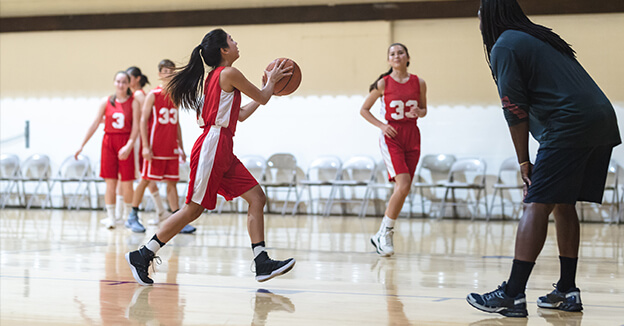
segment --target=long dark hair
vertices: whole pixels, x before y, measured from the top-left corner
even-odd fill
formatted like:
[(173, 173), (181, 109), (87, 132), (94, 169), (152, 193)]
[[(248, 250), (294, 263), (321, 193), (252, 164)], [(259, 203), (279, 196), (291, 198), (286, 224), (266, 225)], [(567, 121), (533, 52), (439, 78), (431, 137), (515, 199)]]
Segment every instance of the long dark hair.
[(131, 75), (136, 78), (140, 76), (140, 85), (142, 89), (146, 84), (149, 84), (149, 80), (148, 80), (147, 76), (145, 76), (139, 68), (135, 66), (132, 66), (128, 68), (127, 67), (126, 72), (130, 75)]
[[(124, 71), (120, 71), (116, 73), (115, 74), (114, 80), (116, 79), (117, 75), (121, 74), (125, 76), (127, 79), (129, 83), (130, 81), (130, 77), (128, 73)], [(115, 106), (116, 97), (116, 93), (113, 94), (113, 95), (109, 97), (109, 101), (112, 106)], [(130, 88), (131, 87), (128, 87), (127, 92), (128, 97), (132, 96), (132, 92)]]
[(197, 113), (201, 110), (203, 90), (203, 79), (205, 71), (204, 67), (204, 63), (214, 69), (221, 63), (221, 49), (228, 49), (227, 37), (227, 33), (221, 29), (215, 29), (206, 34), (199, 45), (194, 48), (191, 54), (188, 64), (177, 71), (166, 89), (170, 95), (173, 102), (179, 107), (195, 110)]
[(558, 51), (572, 58), (575, 58), (575, 52), (568, 43), (563, 40), (560, 36), (547, 27), (533, 23), (525, 14), (519, 5), (516, 0), (481, 0), (480, 14), (481, 16), (481, 31), (487, 63), (491, 68), (490, 60), (490, 56), (492, 48), (500, 35), (505, 31), (510, 29), (524, 32), (550, 45)]
[[(369, 87), (369, 92), (373, 90), (373, 89), (377, 89), (377, 82), (384, 77), (392, 73), (393, 68), (391, 67), (388, 71), (380, 75)], [(390, 49), (390, 48), (394, 46), (400, 46), (403, 48), (409, 58), (409, 53), (407, 48), (404, 44), (400, 43), (392, 43), (388, 48), (388, 53)], [(410, 63), (408, 60), (407, 64), (408, 68)]]

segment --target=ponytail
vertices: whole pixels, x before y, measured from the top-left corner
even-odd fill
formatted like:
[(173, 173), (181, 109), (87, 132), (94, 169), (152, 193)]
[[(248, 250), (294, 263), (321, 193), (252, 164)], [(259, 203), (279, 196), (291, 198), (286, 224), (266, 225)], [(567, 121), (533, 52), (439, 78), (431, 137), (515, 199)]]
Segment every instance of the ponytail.
[(201, 110), (199, 98), (203, 92), (203, 77), (205, 72), (204, 65), (200, 52), (202, 47), (199, 44), (192, 52), (188, 64), (177, 71), (167, 87), (167, 90), (173, 102), (179, 107), (196, 110), (194, 111), (198, 112)]
[(142, 89), (146, 84), (150, 84), (150, 83), (147, 76), (143, 75), (141, 69), (135, 66), (132, 66), (127, 69), (126, 68), (126, 73), (135, 77), (140, 77), (140, 85)]
[(199, 113), (203, 104), (202, 96), (203, 94), (203, 77), (205, 72), (204, 63), (214, 69), (221, 64), (221, 49), (227, 49), (229, 46), (227, 42), (228, 38), (228, 34), (221, 29), (215, 29), (206, 34), (199, 45), (194, 48), (191, 54), (188, 64), (177, 71), (168, 86), (167, 90), (173, 102), (179, 107), (188, 109), (192, 109)]
[(369, 87), (369, 92), (370, 92), (375, 89), (377, 89), (377, 85), (378, 81), (386, 76), (391, 74), (392, 73), (392, 69), (391, 67), (388, 71), (380, 75)]

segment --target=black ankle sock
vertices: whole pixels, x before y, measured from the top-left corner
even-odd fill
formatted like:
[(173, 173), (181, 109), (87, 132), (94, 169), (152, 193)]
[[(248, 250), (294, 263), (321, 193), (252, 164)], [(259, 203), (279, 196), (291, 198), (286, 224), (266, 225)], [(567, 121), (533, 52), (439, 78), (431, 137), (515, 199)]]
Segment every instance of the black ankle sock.
[(132, 207), (133, 212), (137, 213), (139, 211), (139, 207)]
[(514, 259), (513, 262), (512, 269), (505, 291), (505, 293), (511, 297), (515, 297), (519, 294), (525, 292), (527, 282), (530, 275), (533, 267), (535, 264), (534, 262), (530, 262), (522, 261)]
[(562, 292), (566, 292), (571, 289), (576, 287), (575, 280), (578, 258), (571, 258), (567, 257), (559, 256), (560, 262), (560, 279), (557, 284), (557, 289)]
[(166, 244), (164, 243), (158, 239), (157, 235), (155, 233), (151, 240), (155, 240), (161, 247), (161, 248)]
[(265, 261), (269, 259), (269, 257), (266, 251), (264, 251), (254, 258), (254, 260), (257, 264), (258, 263)]
[(139, 249), (140, 254), (144, 257), (144, 258), (149, 260), (155, 256), (155, 253), (148, 249), (147, 247), (143, 246)]
[(265, 247), (266, 245), (265, 246), (265, 241), (263, 241), (256, 243), (252, 243), (251, 248), (252, 246), (252, 250), (253, 249), (258, 246), (260, 246)]

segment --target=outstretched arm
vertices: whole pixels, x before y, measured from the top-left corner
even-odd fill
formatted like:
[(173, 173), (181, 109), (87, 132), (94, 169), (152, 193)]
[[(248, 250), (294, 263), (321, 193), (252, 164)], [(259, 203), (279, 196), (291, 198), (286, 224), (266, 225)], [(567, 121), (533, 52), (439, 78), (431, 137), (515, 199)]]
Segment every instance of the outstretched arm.
[(107, 107), (108, 98), (105, 98), (100, 105), (95, 119), (87, 131), (86, 135), (80, 147), (74, 155), (75, 159), (78, 159), (78, 156), (82, 151), (84, 147), (93, 135), (102, 121), (105, 113), (106, 105)]
[(220, 79), (220, 87), (227, 92), (231, 92), (236, 88), (253, 100), (263, 105), (267, 103), (273, 94), (275, 83), (285, 76), (291, 75), (292, 67), (283, 68), (286, 60), (283, 60), (279, 65), (275, 65), (271, 71), (265, 71), (267, 78), (267, 82), (261, 90), (254, 85), (237, 69), (233, 67), (227, 67), (221, 72)]

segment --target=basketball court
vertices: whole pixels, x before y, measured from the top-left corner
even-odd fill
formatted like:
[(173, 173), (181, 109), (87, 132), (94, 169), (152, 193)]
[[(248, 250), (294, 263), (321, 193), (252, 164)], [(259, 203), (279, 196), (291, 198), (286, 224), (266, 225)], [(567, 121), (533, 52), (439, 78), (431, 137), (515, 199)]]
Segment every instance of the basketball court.
[(551, 283), (557, 281), (559, 269), (553, 225), (528, 285), (527, 294), (529, 317), (517, 319), (479, 312), (465, 303), (467, 293), (489, 291), (508, 277), (512, 258), (516, 222), (414, 219), (401, 218), (397, 224), (395, 239), (396, 256), (381, 259), (367, 240), (378, 226), (378, 218), (267, 215), (266, 220), (266, 238), (270, 254), (279, 259), (294, 257), (298, 263), (290, 273), (263, 283), (256, 282), (250, 269), (251, 253), (244, 214), (204, 214), (194, 224), (199, 228), (196, 235), (178, 235), (159, 252), (163, 264), (156, 265), (155, 286), (149, 287), (139, 286), (134, 280), (123, 255), (144, 243), (156, 228), (148, 228), (146, 234), (134, 234), (121, 226), (114, 230), (106, 230), (98, 222), (105, 213), (86, 211), (6, 209), (2, 211), (1, 233), (2, 245), (0, 324), (7, 325), (544, 325), (624, 325), (624, 228), (619, 225), (585, 223), (581, 225), (581, 248), (577, 284), (581, 288), (585, 311), (581, 314), (537, 308), (534, 300), (552, 290)]

